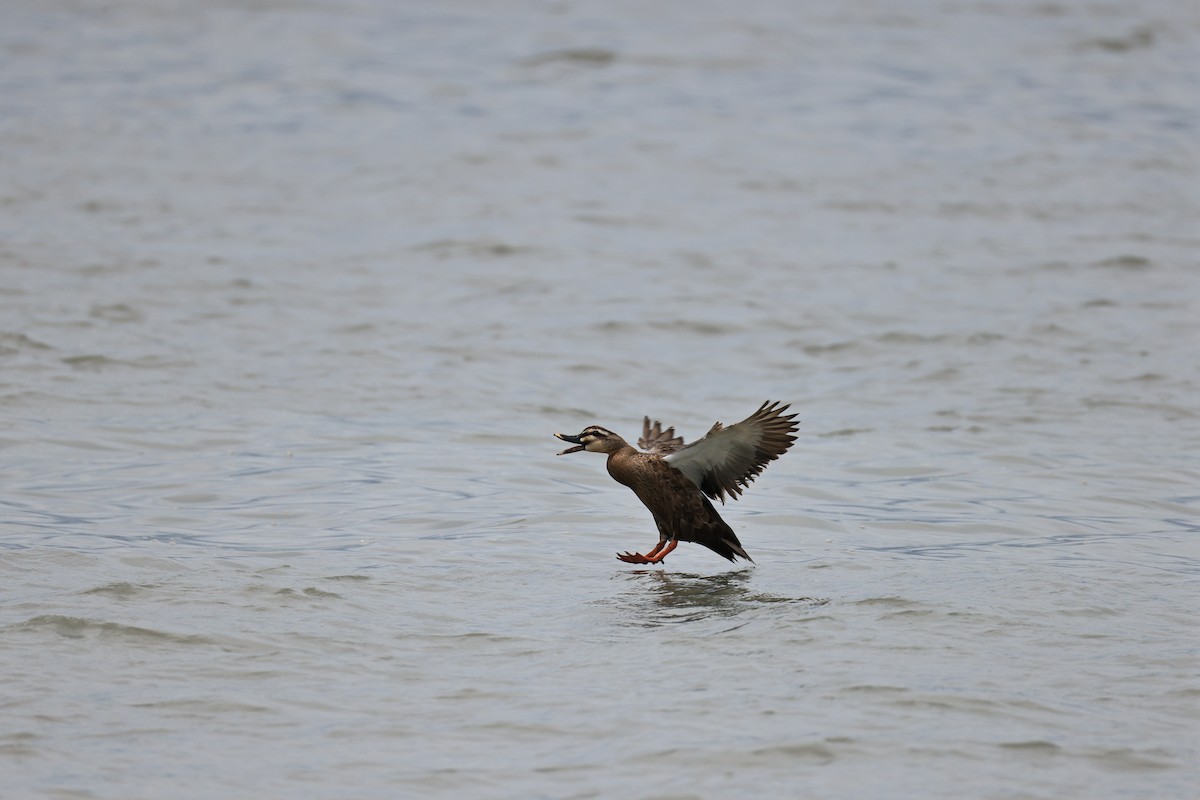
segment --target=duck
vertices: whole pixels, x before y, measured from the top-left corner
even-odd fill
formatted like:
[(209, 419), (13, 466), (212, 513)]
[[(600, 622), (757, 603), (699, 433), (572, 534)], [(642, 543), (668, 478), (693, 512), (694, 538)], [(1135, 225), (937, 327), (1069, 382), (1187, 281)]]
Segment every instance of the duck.
[(660, 564), (682, 541), (700, 544), (734, 563), (738, 557), (754, 563), (729, 525), (720, 516), (711, 501), (738, 498), (771, 461), (775, 461), (793, 445), (798, 427), (795, 414), (786, 414), (791, 405), (767, 400), (748, 418), (727, 427), (717, 421), (703, 437), (687, 445), (671, 426), (664, 430), (660, 422), (644, 416), (642, 433), (636, 449), (616, 433), (597, 425), (588, 425), (578, 435), (554, 434), (557, 439), (576, 445), (561, 451), (560, 456), (582, 451), (607, 454), (607, 471), (613, 479), (631, 489), (652, 514), (660, 536), (656, 545), (645, 553), (617, 552), (619, 561), (634, 564)]

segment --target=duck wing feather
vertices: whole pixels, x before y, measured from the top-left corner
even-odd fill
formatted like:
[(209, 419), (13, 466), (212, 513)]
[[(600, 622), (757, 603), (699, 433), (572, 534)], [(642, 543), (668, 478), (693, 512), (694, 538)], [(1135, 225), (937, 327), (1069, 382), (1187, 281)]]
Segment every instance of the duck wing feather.
[(796, 438), (793, 434), (799, 429), (794, 414), (783, 414), (790, 406), (768, 401), (746, 419), (726, 428), (718, 421), (703, 438), (667, 454), (664, 459), (670, 466), (680, 471), (707, 496), (724, 503), (726, 496), (736, 499), (767, 465), (788, 450)]
[(644, 420), (642, 436), (638, 439), (638, 446), (645, 451), (662, 455), (666, 455), (677, 451), (684, 447), (684, 439), (675, 435), (674, 427), (669, 427), (664, 431), (660, 422), (656, 420), (652, 424), (648, 415)]

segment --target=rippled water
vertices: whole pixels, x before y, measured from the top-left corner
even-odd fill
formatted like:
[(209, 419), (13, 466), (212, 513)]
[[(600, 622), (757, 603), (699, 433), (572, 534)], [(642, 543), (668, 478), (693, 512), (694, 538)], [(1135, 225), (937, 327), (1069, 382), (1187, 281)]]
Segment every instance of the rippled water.
[[(6, 798), (259, 797), (1191, 797), (1199, 776), (1200, 442), (1200, 95), (1197, 16), (1179, 3), (684, 3), (21, 3), (0, 8), (0, 576), (0, 760)], [(724, 512), (757, 564), (735, 566), (686, 544), (660, 569), (631, 569), (612, 554), (655, 542), (651, 517), (590, 453), (559, 458), (551, 433), (597, 423), (632, 436), (649, 413), (695, 439), (717, 419), (734, 423), (766, 399), (790, 401), (804, 420), (798, 445)]]

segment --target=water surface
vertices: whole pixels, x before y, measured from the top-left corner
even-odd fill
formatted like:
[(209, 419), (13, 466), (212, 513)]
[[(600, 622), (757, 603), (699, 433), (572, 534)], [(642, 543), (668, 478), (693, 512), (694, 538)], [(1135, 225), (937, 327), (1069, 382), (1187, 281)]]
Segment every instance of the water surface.
[[(1178, 4), (760, 3), (213, 3), (8, 3), (0, 13), (0, 482), (0, 761), (11, 798), (263, 797), (1030, 798), (1190, 797), (1198, 780), (1200, 330), (1197, 18)], [(559, 458), (552, 434), (596, 423), (633, 437), (648, 413), (694, 440), (717, 420), (732, 424), (769, 398), (791, 402), (803, 421), (799, 443), (723, 512), (757, 563), (734, 565), (684, 544), (662, 569), (631, 569), (612, 554), (654, 544), (650, 515), (588, 453)]]

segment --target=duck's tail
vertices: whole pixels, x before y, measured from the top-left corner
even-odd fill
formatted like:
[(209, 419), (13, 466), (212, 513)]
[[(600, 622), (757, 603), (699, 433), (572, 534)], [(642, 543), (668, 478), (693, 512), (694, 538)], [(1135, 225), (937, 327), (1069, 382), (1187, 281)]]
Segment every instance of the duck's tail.
[(707, 498), (703, 498), (708, 515), (708, 521), (698, 530), (694, 531), (691, 540), (712, 550), (719, 555), (731, 561), (741, 558), (754, 563), (752, 559), (742, 546), (736, 534), (720, 516)]

